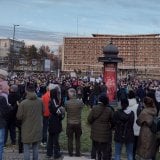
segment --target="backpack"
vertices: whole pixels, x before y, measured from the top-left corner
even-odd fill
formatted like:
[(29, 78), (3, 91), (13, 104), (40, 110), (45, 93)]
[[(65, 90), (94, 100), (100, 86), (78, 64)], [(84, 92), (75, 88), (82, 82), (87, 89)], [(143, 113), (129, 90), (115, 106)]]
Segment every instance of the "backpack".
[(153, 119), (152, 123), (150, 127), (150, 130), (153, 132), (151, 133), (157, 134), (160, 130), (160, 117), (156, 117), (156, 115)]

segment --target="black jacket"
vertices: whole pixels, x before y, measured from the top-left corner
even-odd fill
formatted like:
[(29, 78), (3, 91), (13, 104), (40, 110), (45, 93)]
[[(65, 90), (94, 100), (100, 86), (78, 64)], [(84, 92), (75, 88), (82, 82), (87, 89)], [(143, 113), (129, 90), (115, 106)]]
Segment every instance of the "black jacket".
[(0, 97), (0, 130), (1, 128), (5, 128), (5, 127), (7, 123), (7, 120), (9, 116), (10, 111), (10, 107), (8, 105), (5, 97), (1, 96)]
[(20, 97), (18, 93), (16, 92), (10, 92), (8, 96), (8, 101), (11, 106), (11, 110), (12, 109), (10, 113), (10, 118), (8, 118), (12, 121), (14, 121), (16, 119), (16, 115), (18, 108), (17, 101), (21, 100), (20, 99)]
[(115, 131), (114, 140), (119, 143), (133, 143), (134, 141), (134, 133), (133, 129), (134, 119), (134, 114), (132, 110), (129, 114), (126, 114), (123, 110), (119, 110), (115, 112), (113, 118), (113, 123), (115, 126)]
[(59, 109), (59, 107), (56, 107), (54, 102), (52, 100), (49, 105), (49, 109), (51, 116), (50, 114), (49, 121), (49, 127), (48, 129), (49, 133), (56, 134), (61, 132), (62, 130), (62, 121), (63, 117), (62, 113), (57, 114), (59, 113), (56, 112), (61, 112)]

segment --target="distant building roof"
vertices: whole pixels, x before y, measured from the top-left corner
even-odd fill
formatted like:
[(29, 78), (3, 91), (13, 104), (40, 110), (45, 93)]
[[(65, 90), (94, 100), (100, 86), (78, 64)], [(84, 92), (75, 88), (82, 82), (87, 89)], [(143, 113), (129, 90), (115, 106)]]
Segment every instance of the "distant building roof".
[(93, 37), (121, 37), (119, 38), (124, 37), (160, 37), (160, 34), (144, 34), (130, 35), (119, 35), (105, 34), (92, 34)]

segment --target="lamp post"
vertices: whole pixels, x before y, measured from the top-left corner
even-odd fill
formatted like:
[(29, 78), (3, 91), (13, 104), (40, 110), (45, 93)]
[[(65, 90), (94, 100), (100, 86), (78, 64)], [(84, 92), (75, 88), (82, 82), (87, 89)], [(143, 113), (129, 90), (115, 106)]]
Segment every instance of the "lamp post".
[(14, 51), (14, 46), (15, 42), (14, 44), (15, 38), (15, 33), (16, 27), (20, 26), (21, 25), (17, 25), (13, 24), (13, 37), (12, 41), (13, 39), (12, 51), (12, 55), (10, 55), (10, 58), (11, 68), (9, 69), (13, 70), (14, 69), (14, 65), (13, 60), (14, 53), (15, 49)]

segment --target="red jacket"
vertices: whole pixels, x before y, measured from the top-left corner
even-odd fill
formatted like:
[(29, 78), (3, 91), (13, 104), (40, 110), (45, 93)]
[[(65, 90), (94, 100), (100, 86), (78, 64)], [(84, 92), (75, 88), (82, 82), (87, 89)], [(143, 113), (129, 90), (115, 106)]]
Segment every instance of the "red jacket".
[(43, 101), (44, 109), (43, 116), (48, 117), (50, 115), (49, 108), (50, 95), (50, 91), (47, 91), (42, 97), (42, 103)]

